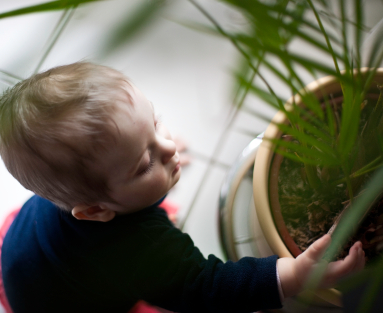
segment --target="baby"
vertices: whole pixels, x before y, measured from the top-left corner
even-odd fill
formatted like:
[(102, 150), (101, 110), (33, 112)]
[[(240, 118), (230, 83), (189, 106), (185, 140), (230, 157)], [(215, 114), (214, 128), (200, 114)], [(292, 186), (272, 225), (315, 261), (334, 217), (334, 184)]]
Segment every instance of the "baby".
[[(0, 101), (0, 153), (10, 173), (26, 188), (36, 193), (22, 208), (5, 237), (1, 260), (3, 279), (6, 295), (14, 312), (128, 312), (139, 299), (175, 312), (250, 312), (281, 307), (284, 298), (299, 293), (330, 241), (329, 235), (322, 237), (296, 259), (273, 256), (259, 259), (247, 257), (237, 262), (223, 262), (211, 254), (206, 260), (188, 236), (173, 226), (166, 214), (159, 206), (166, 194), (178, 182), (181, 172), (179, 155), (170, 135), (164, 127), (160, 127), (152, 105), (139, 90), (118, 71), (102, 66), (84, 62), (54, 68), (23, 81), (4, 93)], [(355, 243), (346, 259), (329, 264), (321, 286), (331, 286), (340, 278), (364, 267), (364, 254), (360, 243)]]

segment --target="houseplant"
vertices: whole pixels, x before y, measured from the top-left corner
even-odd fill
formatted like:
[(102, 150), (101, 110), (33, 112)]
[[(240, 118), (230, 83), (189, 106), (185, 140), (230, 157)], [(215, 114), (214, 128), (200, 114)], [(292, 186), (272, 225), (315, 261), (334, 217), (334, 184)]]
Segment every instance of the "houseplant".
[[(301, 248), (297, 246), (297, 236), (291, 235), (286, 226), (281, 213), (289, 204), (285, 201), (284, 205), (280, 204), (278, 192), (278, 180), (279, 170), (284, 158), (279, 154), (274, 154), (272, 143), (282, 136), (282, 131), (276, 124), (288, 122), (286, 115), (282, 111), (273, 118), (273, 122), (265, 132), (265, 137), (272, 141), (265, 141), (259, 150), (254, 171), (254, 196), (258, 215), (264, 234), (274, 253), (285, 257), (298, 256), (301, 252)], [(307, 225), (306, 230), (312, 227), (311, 223), (316, 226), (321, 221), (326, 222), (323, 229), (311, 229), (310, 234), (318, 236), (308, 239), (313, 240), (329, 231), (339, 218), (343, 209), (342, 202), (349, 196), (345, 189), (340, 183), (342, 175), (337, 171), (337, 167), (333, 165), (332, 170), (336, 172), (336, 179), (332, 179), (339, 182), (333, 185), (328, 176), (325, 180), (320, 178), (326, 166), (320, 166), (320, 160), (316, 159), (318, 163), (314, 163), (319, 186), (313, 189), (307, 179), (301, 181), (307, 187), (300, 186), (299, 190), (311, 191), (309, 199), (302, 199), (298, 192), (287, 196), (290, 202), (295, 197), (304, 202), (298, 205), (298, 210), (308, 206), (307, 211), (302, 210), (301, 214), (311, 213), (310, 208), (315, 203), (317, 207), (315, 211), (320, 216), (313, 220), (299, 216)], [(318, 99), (323, 99), (323, 97), (341, 93), (339, 81), (331, 76), (327, 76), (307, 85), (305, 92), (315, 94)], [(340, 305), (339, 294), (335, 289), (330, 291), (321, 291), (321, 296), (329, 302)], [(379, 165), (374, 161), (362, 165), (352, 173), (367, 173)], [(378, 83), (383, 85), (383, 69), (378, 69), (373, 80)], [(294, 101), (296, 105), (305, 106), (300, 97), (293, 97), (288, 103)], [(306, 247), (310, 244), (311, 240), (300, 244)], [(327, 187), (335, 188), (335, 192), (329, 192)], [(360, 184), (361, 175), (354, 178)], [(305, 169), (304, 165), (300, 166), (296, 164), (298, 168)], [(379, 154), (375, 159), (380, 160), (381, 152)], [(330, 196), (332, 206), (326, 197)], [(334, 205), (334, 199), (338, 202), (338, 206)], [(354, 189), (359, 188), (356, 183)], [(327, 191), (331, 195), (324, 195)], [(364, 73), (369, 72), (365, 68)], [(350, 209), (346, 204), (345, 208)]]
[[(362, 1), (313, 1), (258, 1), (228, 0), (224, 1), (242, 13), (245, 24), (239, 31), (227, 31), (210, 15), (194, 1), (190, 0), (208, 17), (219, 33), (231, 41), (243, 57), (241, 70), (237, 72), (238, 82), (244, 92), (252, 92), (269, 105), (281, 111), (271, 125), (277, 135), (272, 137), (269, 130), (265, 134), (266, 140), (264, 144), (272, 152), (264, 165), (259, 162), (262, 151), (258, 152), (254, 176), (254, 191), (258, 213), (269, 216), (261, 224), (266, 236), (274, 226), (274, 221), (268, 205), (269, 199), (269, 166), (274, 152), (296, 162), (302, 170), (302, 184), (306, 184), (316, 196), (328, 195), (342, 184), (340, 202), (347, 202), (346, 209), (331, 213), (336, 217), (333, 224), (337, 225), (328, 257), (333, 258), (362, 219), (382, 190), (382, 144), (380, 87), (383, 83), (380, 70), (376, 71), (383, 58), (382, 44), (379, 40), (375, 41), (369, 54), (364, 55), (362, 49), (364, 26), (364, 17)], [(279, 232), (275, 230), (273, 235), (278, 243), (268, 240), (274, 252), (282, 256), (291, 256), (290, 250), (283, 241)], [(294, 42), (298, 40), (324, 57), (319, 60), (304, 51), (294, 51)], [(286, 107), (284, 96), (274, 87), (290, 89), (290, 95), (295, 95)], [(339, 303), (335, 292), (329, 292), (328, 301)], [(307, 82), (328, 76), (332, 77), (315, 83), (305, 88)], [(322, 206), (322, 211), (332, 211), (332, 206)], [(259, 195), (260, 190), (265, 196), (263, 201)], [(262, 171), (263, 179), (258, 173), (258, 169)], [(363, 65), (369, 69), (362, 70)], [(361, 187), (364, 193), (360, 195)], [(278, 196), (270, 195), (272, 199)], [(368, 182), (371, 177), (373, 182)]]

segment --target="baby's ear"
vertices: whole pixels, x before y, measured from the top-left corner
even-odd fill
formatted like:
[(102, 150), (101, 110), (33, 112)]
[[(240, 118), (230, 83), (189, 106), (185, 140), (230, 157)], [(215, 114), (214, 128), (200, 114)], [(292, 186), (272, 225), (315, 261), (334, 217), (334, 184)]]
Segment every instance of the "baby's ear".
[(103, 222), (107, 222), (113, 219), (116, 215), (115, 211), (113, 211), (107, 208), (103, 209), (99, 206), (91, 206), (83, 204), (75, 206), (72, 210), (72, 214), (76, 219), (81, 220), (99, 221)]

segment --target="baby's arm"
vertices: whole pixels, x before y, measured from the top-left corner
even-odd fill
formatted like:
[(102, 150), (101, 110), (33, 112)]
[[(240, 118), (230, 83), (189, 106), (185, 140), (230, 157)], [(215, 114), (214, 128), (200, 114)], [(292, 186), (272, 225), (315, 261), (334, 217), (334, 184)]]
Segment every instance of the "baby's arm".
[[(331, 242), (331, 238), (329, 235), (325, 235), (314, 243), (303, 253), (296, 258), (280, 258), (277, 262), (277, 268), (284, 297), (289, 297), (298, 294), (302, 289), (312, 271), (317, 265), (324, 252)], [(333, 286), (340, 278), (363, 269), (365, 262), (364, 252), (360, 242), (356, 242), (351, 248), (348, 256), (343, 260), (329, 263), (323, 278), (320, 284), (320, 287), (325, 288)]]

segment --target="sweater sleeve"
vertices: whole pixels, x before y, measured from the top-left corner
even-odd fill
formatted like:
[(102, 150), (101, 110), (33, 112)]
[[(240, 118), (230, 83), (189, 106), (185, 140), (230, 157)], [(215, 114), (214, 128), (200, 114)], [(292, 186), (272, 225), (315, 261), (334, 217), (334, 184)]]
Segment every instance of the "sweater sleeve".
[(190, 237), (179, 230), (169, 225), (158, 223), (148, 224), (142, 226), (146, 236), (145, 248), (140, 258), (141, 262), (136, 265), (139, 273), (138, 278), (133, 284), (139, 297), (151, 303), (170, 310), (178, 312), (253, 312), (262, 309), (280, 308), (281, 304), (278, 289), (276, 267), (277, 255), (266, 258), (258, 258), (246, 257), (236, 262), (229, 261), (225, 263), (211, 254), (206, 260), (199, 250), (194, 245)]

